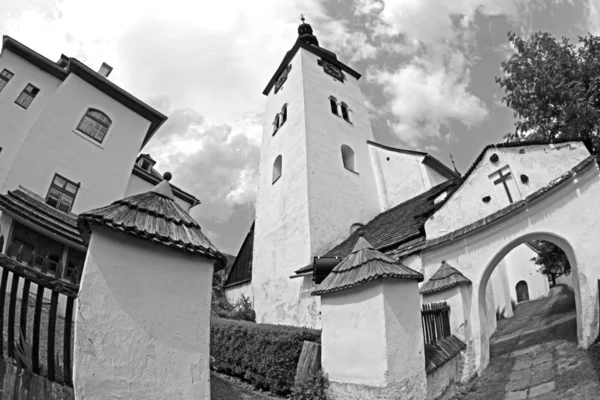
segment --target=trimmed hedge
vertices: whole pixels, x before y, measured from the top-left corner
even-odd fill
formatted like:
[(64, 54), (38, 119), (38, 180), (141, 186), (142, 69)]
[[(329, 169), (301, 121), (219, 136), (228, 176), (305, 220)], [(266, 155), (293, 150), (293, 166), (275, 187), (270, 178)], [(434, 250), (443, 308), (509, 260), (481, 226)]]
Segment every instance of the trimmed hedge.
[(212, 368), (227, 375), (238, 377), (259, 389), (268, 391), (281, 395), (286, 395), (290, 393), (293, 387), (298, 360), (305, 340), (320, 342), (320, 331), (310, 329), (279, 325), (260, 324), (244, 321), (240, 321), (212, 318), (211, 323), (211, 340), (210, 351), (213, 358)]

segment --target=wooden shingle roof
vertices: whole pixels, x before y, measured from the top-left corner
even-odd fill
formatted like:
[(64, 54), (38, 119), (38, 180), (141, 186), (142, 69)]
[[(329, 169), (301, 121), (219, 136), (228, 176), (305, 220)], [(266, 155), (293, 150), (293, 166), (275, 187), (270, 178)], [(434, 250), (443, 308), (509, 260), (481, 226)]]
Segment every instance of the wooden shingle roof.
[(425, 345), (426, 374), (429, 375), (458, 355), (463, 351), (466, 350), (467, 345), (455, 336), (450, 336), (437, 342)]
[(88, 240), (91, 230), (91, 224), (97, 224), (176, 249), (201, 255), (215, 259), (226, 265), (226, 259), (202, 232), (200, 226), (174, 199), (168, 181), (165, 179), (149, 192), (139, 194), (116, 201), (109, 205), (80, 214), (78, 220), (78, 227), (85, 239)]
[(420, 282), (424, 279), (422, 274), (394, 260), (380, 252), (374, 249), (372, 245), (363, 237), (360, 236), (352, 252), (337, 265), (311, 295), (321, 295), (339, 291), (349, 289), (374, 280), (382, 278), (405, 279), (413, 279)]
[(473, 283), (459, 271), (444, 261), (442, 261), (442, 265), (421, 288), (419, 291), (422, 294), (428, 294), (452, 288), (461, 284), (469, 284)]

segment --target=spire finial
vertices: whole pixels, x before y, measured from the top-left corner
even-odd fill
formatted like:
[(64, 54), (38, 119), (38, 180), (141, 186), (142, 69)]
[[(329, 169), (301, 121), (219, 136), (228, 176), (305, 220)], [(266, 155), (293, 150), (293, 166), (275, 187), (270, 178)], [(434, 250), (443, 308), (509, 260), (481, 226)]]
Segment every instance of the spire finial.
[(305, 14), (303, 13), (300, 14), (300, 19), (302, 22), (303, 24), (305, 21)]
[(459, 175), (460, 176), (461, 176), (460, 172), (457, 170), (453, 157), (452, 153), (448, 153), (450, 154), (450, 158), (454, 168), (455, 173)]

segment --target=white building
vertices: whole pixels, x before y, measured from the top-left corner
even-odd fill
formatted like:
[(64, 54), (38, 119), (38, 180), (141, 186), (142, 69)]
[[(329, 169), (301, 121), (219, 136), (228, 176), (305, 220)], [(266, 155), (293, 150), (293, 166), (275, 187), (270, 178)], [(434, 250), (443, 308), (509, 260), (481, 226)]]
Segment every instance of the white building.
[[(51, 61), (8, 36), (4, 36), (0, 58), (0, 232), (1, 252), (15, 257), (20, 252), (19, 258), (40, 268), (46, 256), (49, 261), (49, 271), (60, 278), (77, 280), (84, 261), (86, 248), (77, 230), (76, 222), (78, 213), (111, 203), (124, 197), (148, 191), (163, 179), (154, 168), (155, 161), (147, 154), (138, 155), (167, 117), (111, 82), (108, 77), (113, 68), (104, 63), (98, 71), (94, 71), (79, 61), (62, 55), (57, 62)], [(200, 202), (195, 197), (173, 186), (176, 201), (187, 211)]]

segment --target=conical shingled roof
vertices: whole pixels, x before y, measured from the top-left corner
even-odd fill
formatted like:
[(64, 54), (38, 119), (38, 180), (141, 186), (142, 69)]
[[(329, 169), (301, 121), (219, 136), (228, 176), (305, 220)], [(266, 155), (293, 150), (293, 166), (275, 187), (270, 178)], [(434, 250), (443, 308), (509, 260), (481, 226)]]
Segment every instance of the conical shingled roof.
[(469, 284), (473, 283), (459, 271), (444, 261), (442, 261), (442, 265), (421, 288), (419, 292), (422, 294), (428, 294), (448, 289), (461, 284)]
[(170, 177), (170, 173), (165, 173), (165, 179), (148, 192), (135, 195), (116, 201), (109, 205), (80, 214), (78, 218), (78, 227), (85, 240), (89, 241), (92, 223), (104, 226), (179, 250), (198, 254), (224, 262), (227, 262), (225, 258), (203, 233), (198, 223), (174, 200), (168, 180)]
[(337, 265), (312, 294), (316, 296), (348, 289), (352, 288), (376, 279), (384, 278), (407, 279), (413, 279), (420, 282), (424, 279), (423, 275), (407, 267), (378, 251), (373, 248), (373, 247), (364, 237), (360, 236), (352, 252)]

